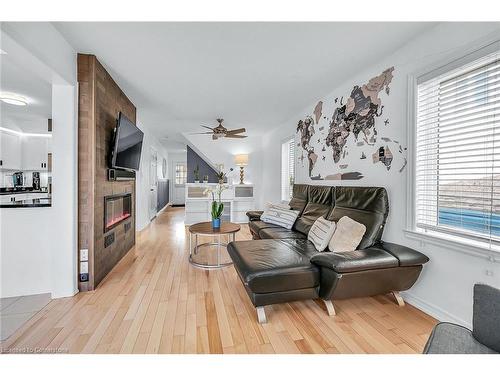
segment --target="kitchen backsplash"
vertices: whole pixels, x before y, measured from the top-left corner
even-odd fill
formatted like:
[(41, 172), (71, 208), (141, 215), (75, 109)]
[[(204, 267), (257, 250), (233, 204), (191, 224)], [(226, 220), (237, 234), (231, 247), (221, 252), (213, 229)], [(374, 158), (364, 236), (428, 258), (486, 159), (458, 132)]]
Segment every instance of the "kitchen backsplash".
[[(5, 187), (13, 187), (13, 176), (12, 176), (15, 171), (0, 171), (0, 188)], [(32, 185), (32, 170), (22, 170), (23, 174), (24, 180), (23, 186), (31, 187)], [(48, 187), (49, 177), (49, 172), (45, 171), (36, 171), (40, 173), (40, 187)]]

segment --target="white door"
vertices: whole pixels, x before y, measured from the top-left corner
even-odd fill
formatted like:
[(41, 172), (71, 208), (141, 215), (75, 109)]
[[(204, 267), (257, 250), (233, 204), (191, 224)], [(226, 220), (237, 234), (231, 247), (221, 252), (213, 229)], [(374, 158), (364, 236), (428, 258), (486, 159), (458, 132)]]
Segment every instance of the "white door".
[(172, 205), (185, 205), (185, 187), (187, 176), (187, 169), (186, 162), (180, 161), (174, 161), (172, 168), (173, 174), (173, 178), (172, 201)]
[(157, 193), (158, 195), (157, 187), (158, 183), (157, 166), (157, 153), (155, 149), (151, 148), (150, 155), (150, 171), (149, 175), (150, 189), (149, 216), (151, 220), (156, 216), (157, 212)]

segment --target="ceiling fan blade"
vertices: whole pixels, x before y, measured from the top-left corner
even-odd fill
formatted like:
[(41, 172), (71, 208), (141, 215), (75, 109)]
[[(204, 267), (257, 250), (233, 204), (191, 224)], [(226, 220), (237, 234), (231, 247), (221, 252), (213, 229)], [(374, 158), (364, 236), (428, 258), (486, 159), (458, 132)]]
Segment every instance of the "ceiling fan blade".
[(208, 134), (214, 134), (211, 132), (202, 132), (198, 133), (189, 133), (192, 135)]
[(213, 131), (213, 128), (208, 126), (202, 125), (199, 126), (209, 129)]
[(226, 134), (235, 134), (244, 132), (247, 130), (244, 128), (238, 128), (240, 129), (235, 129), (227, 130)]
[(244, 135), (228, 134), (226, 134), (225, 138), (245, 138), (248, 136)]

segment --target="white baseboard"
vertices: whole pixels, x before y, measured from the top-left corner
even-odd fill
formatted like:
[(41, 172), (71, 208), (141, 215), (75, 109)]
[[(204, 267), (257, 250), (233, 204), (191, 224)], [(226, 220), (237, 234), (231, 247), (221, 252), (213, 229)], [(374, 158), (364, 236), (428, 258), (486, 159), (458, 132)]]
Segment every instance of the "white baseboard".
[(403, 296), (405, 301), (431, 316), (435, 318), (440, 321), (449, 322), (455, 323), (466, 327), (471, 329), (471, 323), (463, 320), (435, 305), (427, 302), (407, 291), (399, 293)]

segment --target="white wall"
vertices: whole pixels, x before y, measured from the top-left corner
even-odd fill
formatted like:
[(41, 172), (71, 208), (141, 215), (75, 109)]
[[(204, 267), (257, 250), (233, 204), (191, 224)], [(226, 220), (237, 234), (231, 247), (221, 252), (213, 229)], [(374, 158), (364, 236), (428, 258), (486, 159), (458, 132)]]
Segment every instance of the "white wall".
[(54, 298), (70, 296), (77, 292), (77, 270), (76, 266), (77, 236), (77, 120), (76, 114), (77, 100), (76, 52), (49, 23), (2, 23), (2, 32), (1, 39), (4, 47), (11, 56), (19, 56), (22, 64), (33, 72), (37, 72), (52, 85), (53, 153), (53, 198), (52, 207), (44, 208), (0, 209), (0, 225), (1, 229), (0, 254), (1, 282), (0, 297), (5, 297), (43, 293), (51, 293)]
[(136, 175), (136, 230), (140, 231), (146, 227), (150, 222), (150, 215), (149, 211), (150, 199), (150, 166), (151, 148), (154, 148), (157, 152), (158, 157), (157, 172), (158, 179), (161, 179), (161, 169), (163, 157), (167, 160), (167, 177), (169, 165), (168, 153), (164, 146), (159, 142), (157, 137), (144, 125), (139, 121), (140, 114), (139, 112), (137, 124), (144, 133), (144, 137), (141, 157), (140, 168)]
[[(215, 141), (209, 136), (205, 135), (195, 135), (183, 134), (213, 165), (224, 164), (224, 169), (228, 176), (228, 181), (232, 179), (235, 183), (239, 183), (239, 168), (234, 163), (234, 156), (237, 154), (249, 154), (249, 165), (244, 168), (245, 178), (245, 182), (254, 184), (254, 192), (256, 204), (258, 207), (262, 205), (262, 185), (261, 181), (262, 169), (262, 136), (249, 136), (244, 139), (219, 139)], [(228, 173), (230, 168), (234, 169), (232, 173)]]
[[(408, 179), (407, 174), (398, 172), (399, 165), (394, 165), (389, 172), (379, 163), (375, 165), (369, 160), (350, 159), (349, 170), (362, 169), (365, 178), (355, 181), (310, 181), (307, 171), (307, 160), (304, 168), (297, 164), (297, 183), (337, 185), (383, 186), (387, 188), (390, 199), (390, 213), (383, 239), (407, 245), (423, 252), (431, 259), (424, 269), (420, 278), (414, 287), (404, 295), (407, 300), (439, 319), (455, 321), (470, 326), (472, 313), (472, 288), (475, 281), (500, 286), (500, 263), (493, 262), (481, 255), (472, 255), (428, 243), (422, 243), (406, 237), (403, 231), (406, 227), (407, 204), (406, 189)], [(376, 120), (377, 129), (381, 129), (385, 118), (391, 119), (386, 132), (394, 139), (400, 140), (406, 145), (408, 137), (407, 126), (408, 75), (430, 68), (437, 67), (448, 59), (473, 46), (480, 46), (480, 41), (500, 38), (500, 24), (483, 24), (471, 23), (459, 24), (447, 23), (439, 25), (411, 41), (383, 61), (367, 62), (366, 69), (355, 76), (347, 78), (344, 83), (332, 88), (332, 92), (326, 95), (318, 94), (318, 100), (323, 100), (326, 110), (325, 115), (331, 118), (334, 98), (349, 95), (354, 85), (361, 85), (387, 68), (394, 66), (394, 78), (390, 86), (390, 95), (381, 94), (385, 114)], [(265, 136), (263, 142), (263, 186), (264, 200), (278, 201), (280, 197), (280, 142), (285, 138), (295, 134), (297, 121), (312, 113), (316, 101), (289, 120)], [(330, 173), (337, 173), (342, 171), (332, 164)], [(493, 271), (493, 276), (486, 276), (486, 270)]]

